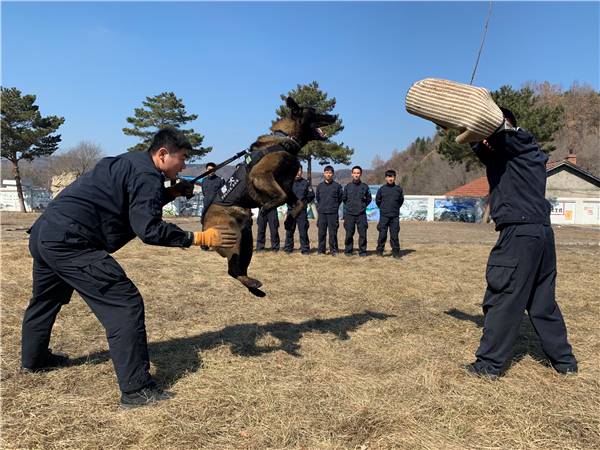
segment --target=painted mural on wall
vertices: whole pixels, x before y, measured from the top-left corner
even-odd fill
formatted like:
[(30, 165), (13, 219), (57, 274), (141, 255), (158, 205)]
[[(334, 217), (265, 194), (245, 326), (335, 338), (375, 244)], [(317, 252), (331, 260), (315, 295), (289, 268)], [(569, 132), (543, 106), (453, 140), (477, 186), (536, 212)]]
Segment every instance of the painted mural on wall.
[(376, 204), (375, 200), (376, 196), (379, 186), (377, 185), (369, 185), (370, 190), (372, 199), (366, 210), (367, 220), (370, 221), (379, 221), (380, 218), (379, 209)]
[[(50, 191), (42, 188), (32, 188), (27, 186), (23, 186), (23, 194), (25, 206), (27, 211), (43, 211), (52, 199)], [(15, 186), (13, 186), (0, 188), (0, 210), (5, 211), (20, 211), (20, 204), (17, 191)]]
[[(481, 221), (483, 215), (484, 203), (483, 199), (462, 197), (450, 197), (448, 198), (437, 198), (432, 202), (434, 206), (433, 218), (437, 221), (448, 221), (477, 222)], [(406, 197), (403, 205), (400, 210), (400, 221), (426, 221), (428, 217), (428, 211), (430, 196)], [(180, 198), (164, 207), (164, 213), (169, 215), (200, 216), (202, 212), (202, 195), (200, 191), (191, 199)], [(366, 211), (368, 221), (375, 222), (380, 221), (380, 213), (375, 201), (376, 194), (380, 185), (369, 185), (372, 199)], [(315, 219), (316, 204), (313, 203), (307, 206), (308, 219)], [(287, 211), (287, 205), (281, 205), (277, 210), (279, 219), (284, 221)], [(562, 214), (561, 205), (557, 204), (552, 214)], [(343, 203), (339, 209), (339, 218), (343, 219)], [(252, 214), (256, 217), (259, 209), (254, 209)], [(593, 217), (597, 212), (594, 208), (590, 213)]]
[(426, 221), (427, 219), (428, 202), (427, 198), (405, 198), (403, 205), (400, 210), (400, 221)]
[(460, 197), (449, 197), (444, 199), (436, 199), (434, 202), (434, 221), (441, 221), (468, 222), (474, 223), (482, 220), (484, 205), (484, 200), (478, 198)]

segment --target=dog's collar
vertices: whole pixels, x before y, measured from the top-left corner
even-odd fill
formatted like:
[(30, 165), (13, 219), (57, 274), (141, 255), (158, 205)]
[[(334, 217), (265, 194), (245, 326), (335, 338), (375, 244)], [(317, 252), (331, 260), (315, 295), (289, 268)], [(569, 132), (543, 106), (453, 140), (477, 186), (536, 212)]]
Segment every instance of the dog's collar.
[(301, 145), (297, 138), (286, 133), (280, 130), (277, 130), (273, 132), (273, 136), (282, 137), (284, 137), (290, 139), (296, 143), (297, 145), (301, 146)]

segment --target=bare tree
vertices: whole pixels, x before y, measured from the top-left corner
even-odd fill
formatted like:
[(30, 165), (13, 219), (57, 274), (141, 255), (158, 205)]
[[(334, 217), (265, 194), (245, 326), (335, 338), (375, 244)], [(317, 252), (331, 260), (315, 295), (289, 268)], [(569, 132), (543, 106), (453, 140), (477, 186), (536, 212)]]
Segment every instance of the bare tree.
[(98, 160), (105, 156), (100, 146), (94, 143), (87, 141), (81, 141), (81, 142), (63, 153), (56, 153), (50, 156), (37, 158), (32, 161), (26, 161), (21, 164), (20, 168), (23, 180), (28, 184), (34, 187), (39, 187), (47, 189), (51, 188), (53, 178), (62, 174), (73, 173), (78, 177), (92, 169)]
[(71, 148), (64, 153), (59, 155), (55, 155), (51, 164), (53, 175), (58, 175), (64, 172), (73, 172), (79, 177), (93, 168), (99, 159), (104, 158), (104, 153), (99, 145), (89, 141), (82, 141), (75, 146)]
[(54, 175), (51, 169), (52, 160), (56, 157), (50, 156), (48, 157), (44, 157), (31, 161), (26, 161), (22, 163), (20, 169), (22, 178), (25, 183), (36, 188), (40, 188), (49, 189), (51, 184), (51, 180)]

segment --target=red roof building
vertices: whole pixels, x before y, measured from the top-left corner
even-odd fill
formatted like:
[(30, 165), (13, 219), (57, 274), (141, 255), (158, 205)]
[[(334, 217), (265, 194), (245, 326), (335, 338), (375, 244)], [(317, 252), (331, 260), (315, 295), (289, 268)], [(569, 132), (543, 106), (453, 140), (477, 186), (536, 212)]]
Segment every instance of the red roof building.
[[(570, 154), (566, 159), (559, 161), (555, 161), (547, 163), (546, 168), (548, 178), (561, 172), (567, 172), (577, 177), (582, 182), (595, 186), (593, 192), (597, 192), (596, 190), (600, 185), (600, 179), (582, 169), (582, 168), (576, 165), (576, 155)], [(481, 177), (444, 194), (446, 197), (486, 197), (489, 193), (489, 185), (486, 177)], [(597, 196), (597, 194), (592, 193), (592, 196)], [(574, 183), (570, 179), (569, 184)], [(551, 190), (549, 185), (548, 190)]]

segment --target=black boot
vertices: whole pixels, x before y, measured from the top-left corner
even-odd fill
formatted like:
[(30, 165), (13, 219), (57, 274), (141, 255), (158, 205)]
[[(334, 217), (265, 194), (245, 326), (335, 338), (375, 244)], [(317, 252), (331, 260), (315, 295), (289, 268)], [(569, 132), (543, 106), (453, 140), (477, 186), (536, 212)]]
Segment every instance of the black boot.
[(482, 364), (478, 360), (476, 362), (462, 366), (462, 368), (472, 375), (474, 375), (485, 379), (492, 380), (496, 380), (502, 375), (501, 372), (495, 370)]
[(144, 387), (135, 391), (127, 393), (123, 392), (121, 398), (120, 407), (126, 409), (130, 409), (144, 406), (172, 398), (176, 394), (166, 391), (164, 391), (156, 385), (153, 381)]
[(56, 368), (69, 366), (71, 362), (67, 354), (60, 352), (53, 352), (49, 348), (46, 355), (43, 360), (41, 364), (35, 367), (21, 367), (21, 373), (32, 373), (39, 372), (48, 371), (52, 370)]
[(553, 366), (554, 368), (559, 374), (568, 376), (571, 375), (576, 375), (578, 372), (578, 368), (577, 363), (573, 364), (573, 365), (565, 367), (561, 367)]

